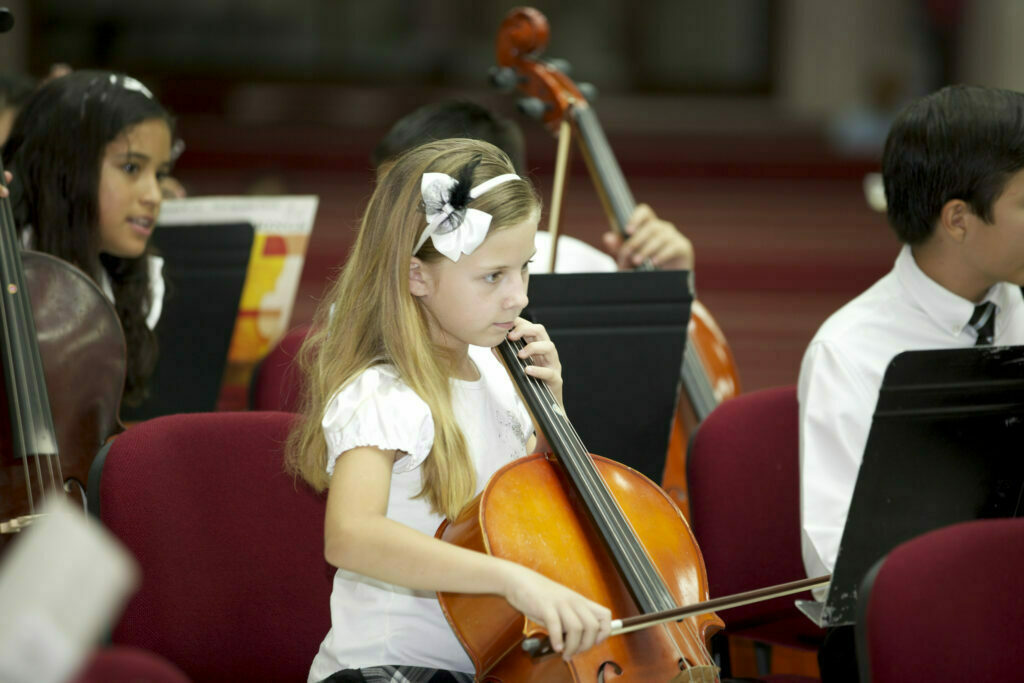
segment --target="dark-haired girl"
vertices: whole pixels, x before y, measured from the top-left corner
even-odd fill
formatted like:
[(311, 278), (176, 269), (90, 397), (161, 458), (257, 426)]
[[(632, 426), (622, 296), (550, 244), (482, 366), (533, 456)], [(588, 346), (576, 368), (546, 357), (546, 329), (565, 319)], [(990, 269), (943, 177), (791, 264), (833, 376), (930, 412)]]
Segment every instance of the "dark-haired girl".
[(156, 363), (157, 345), (152, 329), (160, 315), (163, 297), (162, 259), (152, 254), (148, 243), (157, 221), (162, 199), (160, 181), (170, 172), (173, 120), (142, 83), (128, 76), (104, 71), (76, 71), (52, 80), (37, 90), (20, 111), (2, 153), (5, 166), (15, 177), (11, 187), (12, 209), (24, 246), (65, 259), (93, 277), (114, 304), (124, 330), (128, 348), (125, 404), (136, 404), (145, 396), (146, 382)]

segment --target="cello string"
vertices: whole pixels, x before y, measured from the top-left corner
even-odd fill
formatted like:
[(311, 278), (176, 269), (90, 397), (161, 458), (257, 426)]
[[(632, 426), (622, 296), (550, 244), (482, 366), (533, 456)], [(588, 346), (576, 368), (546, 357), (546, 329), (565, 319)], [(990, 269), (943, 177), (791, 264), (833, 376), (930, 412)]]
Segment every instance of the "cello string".
[[(627, 221), (635, 207), (635, 202), (607, 141), (596, 122), (596, 115), (587, 107), (574, 107), (573, 110), (594, 169), (602, 180), (601, 184), (606, 188), (606, 197), (617, 220), (621, 232), (626, 237), (624, 229)], [(711, 661), (710, 654), (701, 639), (695, 636), (697, 629), (693, 622), (687, 620), (686, 629), (691, 631), (707, 661)], [(591, 482), (583, 481), (584, 487), (589, 488), (592, 499), (597, 500), (604, 496), (595, 495), (603, 488), (607, 492), (606, 486), (598, 474), (601, 486), (595, 485)], [(709, 382), (695, 385), (700, 394), (698, 400), (706, 402), (708, 396), (712, 394)], [(689, 672), (689, 678), (693, 680), (692, 672), (686, 658), (681, 656), (680, 660)], [(653, 565), (641, 546), (640, 551), (645, 557), (647, 567)], [(542, 399), (536, 402), (547, 413), (547, 405)], [(659, 577), (657, 583), (668, 593), (664, 580)], [(533, 384), (537, 379), (524, 374), (529, 384)], [(569, 422), (569, 426), (579, 443), (578, 434)], [(671, 626), (680, 632), (682, 628), (677, 622)], [(612, 528), (612, 533), (617, 535), (621, 533), (620, 529)], [(542, 394), (535, 386), (531, 390), (536, 394)], [(668, 594), (669, 601), (674, 605), (674, 599)], [(585, 474), (591, 468), (581, 468)], [(625, 547), (632, 549), (632, 544), (626, 543)], [(676, 642), (676, 650), (679, 654), (679, 646)], [(581, 449), (586, 458), (586, 449)], [(617, 504), (611, 499), (612, 504), (617, 508)], [(620, 539), (627, 538), (624, 533)], [(635, 534), (628, 534), (635, 539)], [(684, 371), (686, 366), (684, 357)]]
[(635, 202), (628, 187), (608, 142), (596, 120), (596, 115), (591, 107), (578, 108), (577, 120), (598, 174), (601, 178), (621, 232), (623, 232), (630, 216), (635, 208)]
[(601, 160), (601, 167), (618, 205), (618, 217), (620, 228), (624, 233), (625, 226), (636, 207), (635, 202), (612, 150), (602, 129), (596, 119), (596, 113), (589, 108), (586, 117), (588, 130), (592, 132), (590, 138), (591, 142), (596, 148)]
[[(32, 481), (32, 469), (29, 463), (26, 445), (26, 433), (19, 392), (9, 392), (8, 398), (11, 416), (12, 440), (12, 450), (16, 450), (20, 447), (30, 514), (35, 514), (35, 498)], [(3, 320), (3, 330), (7, 351), (4, 355), (6, 371), (10, 386), (17, 387), (19, 379), (18, 364), (14, 359), (18, 354), (18, 347), (14, 311), (10, 310), (6, 300), (0, 310)], [(0, 200), (3, 224), (3, 234), (0, 238), (0, 261), (2, 261), (5, 273), (12, 273), (14, 268), (13, 237), (14, 224), (9, 199)], [(42, 473), (36, 460), (35, 473), (42, 488)], [(4, 168), (0, 163), (0, 178)]]
[[(523, 375), (527, 380), (527, 390), (533, 393), (547, 420), (556, 430), (556, 435), (564, 442), (563, 447), (566, 455), (573, 459), (576, 468), (585, 478), (580, 482), (583, 487), (582, 493), (601, 506), (594, 509), (612, 532), (618, 536), (619, 543), (626, 546), (623, 517), (610, 514), (614, 502), (606, 488), (602, 490), (591, 475), (595, 473), (594, 468), (581, 465), (582, 462), (590, 462), (587, 452), (571, 422), (548, 408), (552, 405), (557, 405), (554, 398), (546, 384), (536, 378), (525, 374), (525, 366), (530, 362), (519, 359), (520, 364), (524, 369)], [(515, 345), (520, 351), (523, 344)], [(635, 564), (634, 558), (627, 558)], [(598, 500), (605, 497), (605, 501)], [(600, 480), (599, 474), (595, 477)]]
[(684, 353), (684, 360), (683, 364), (684, 380), (690, 388), (688, 392), (695, 409), (699, 421), (708, 415), (713, 408), (717, 406), (718, 400), (711, 385), (709, 375), (698, 349), (696, 349), (694, 344), (687, 344)]
[[(628, 558), (635, 573), (648, 575), (639, 586), (648, 591), (647, 600), (651, 604), (674, 607), (676, 602), (668, 592), (664, 581), (637, 540), (632, 528), (628, 534), (616, 525), (610, 528), (620, 546), (633, 551), (634, 557)], [(525, 373), (525, 366), (529, 364), (529, 359), (521, 359), (515, 354), (526, 381), (522, 389), (533, 394), (539, 400), (545, 393), (552, 403), (542, 400), (536, 401), (551, 426), (561, 433), (571, 430), (578, 445), (576, 453), (566, 452), (570, 457), (577, 458), (582, 454), (588, 464), (592, 463), (574, 427), (567, 419), (556, 421), (554, 411), (548, 411), (548, 405), (553, 405), (554, 398), (547, 384)], [(595, 500), (600, 497), (596, 492), (603, 489), (610, 501), (596, 507), (594, 513), (604, 513), (628, 526), (625, 516), (611, 497), (603, 480), (593, 467), (577, 467), (585, 474), (594, 473), (599, 482), (585, 480), (581, 482), (581, 495), (586, 494), (586, 489), (590, 489), (589, 494)], [(679, 643), (686, 638), (676, 623), (660, 625), (668, 634), (679, 661), (689, 672), (690, 664)], [(507, 340), (511, 347), (518, 352), (526, 344)], [(699, 643), (700, 652), (710, 660), (710, 656), (703, 644)], [(691, 629), (691, 639), (701, 640), (695, 629)], [(649, 591), (661, 587), (661, 596), (656, 596)], [(676, 629), (678, 639), (671, 636), (671, 629)], [(610, 514), (613, 509), (619, 514)]]
[[(597, 125), (592, 110), (588, 110), (587, 115), (581, 117), (583, 137), (591, 147), (599, 172), (608, 190), (609, 199), (620, 222), (620, 228), (624, 238), (629, 238), (625, 233), (625, 225), (636, 207), (635, 201), (607, 140)], [(689, 376), (689, 386), (693, 388), (696, 409), (706, 416), (717, 403), (706, 371), (693, 344), (687, 344), (683, 361), (683, 369)], [(711, 654), (698, 632), (695, 616), (681, 621), (663, 625), (668, 634), (674, 632), (680, 641), (696, 643), (702, 660), (709, 662), (713, 661)], [(692, 672), (688, 659), (680, 654), (680, 659), (692, 679)], [(659, 575), (657, 585), (665, 586), (664, 578)], [(652, 570), (658, 571), (651, 562)], [(678, 653), (680, 647), (677, 642), (676, 647)], [(674, 600), (667, 596), (674, 605)]]
[(21, 390), (26, 398), (23, 413), (26, 424), (25, 443), (26, 456), (31, 455), (36, 463), (40, 481), (40, 500), (45, 501), (51, 490), (58, 486), (54, 464), (55, 449), (53, 443), (45, 437), (54, 435), (52, 425), (47, 426), (45, 417), (48, 407), (42, 404), (45, 394), (45, 379), (41, 372), (41, 362), (33, 351), (37, 350), (33, 331), (31, 304), (24, 282), (23, 271), (19, 272), (18, 264), (12, 261), (8, 273), (16, 290), (11, 300), (18, 313), (14, 320), (24, 323), (17, 326), (18, 341), (17, 346), (20, 359), (17, 376)]
[(623, 223), (620, 209), (621, 199), (617, 194), (617, 189), (606, 175), (606, 160), (595, 140), (596, 134), (593, 130), (591, 111), (589, 107), (578, 106), (573, 108), (572, 112), (580, 132), (580, 137), (585, 148), (586, 157), (590, 160), (591, 171), (599, 176), (598, 188), (604, 190), (604, 199), (614, 215), (614, 223), (621, 227)]
[[(615, 156), (597, 121), (595, 112), (589, 107), (575, 108), (581, 136), (588, 148), (602, 182), (607, 189), (607, 195), (618, 220), (620, 229), (625, 237), (625, 225), (636, 206), (635, 201)], [(683, 369), (689, 376), (694, 391), (696, 407), (706, 415), (717, 403), (706, 371), (702, 372), (703, 364), (692, 344), (687, 344), (683, 361)], [(700, 648), (701, 654), (711, 662), (711, 654), (697, 632), (696, 619), (692, 617), (685, 620), (685, 627)], [(672, 622), (671, 627), (678, 631), (684, 628), (680, 622)], [(659, 576), (659, 585), (665, 586), (664, 578)], [(700, 367), (695, 367), (693, 363), (700, 363)], [(685, 634), (679, 633), (680, 638)]]
[[(563, 416), (557, 419), (551, 415), (545, 415), (549, 420), (563, 426), (563, 431), (570, 430), (575, 438), (566, 454), (573, 459), (577, 469), (583, 476), (581, 493), (588, 496), (594, 503), (592, 511), (600, 516), (622, 549), (628, 553), (624, 559), (628, 561), (633, 572), (638, 575), (644, 575), (644, 581), (636, 588), (645, 590), (649, 609), (666, 609), (676, 606), (664, 585), (663, 579), (657, 575), (649, 558), (637, 539), (634, 531), (595, 467), (572, 424)], [(529, 380), (530, 389), (538, 398), (546, 393), (549, 403), (554, 406), (554, 398), (546, 384), (524, 373)], [(663, 588), (660, 595), (650, 592), (659, 586)], [(539, 401), (546, 414), (545, 401)], [(520, 359), (521, 366), (527, 364)]]
[[(26, 456), (31, 455), (40, 473), (40, 499), (44, 504), (56, 484), (54, 466), (51, 449), (47, 447), (47, 439), (43, 438), (46, 428), (41, 397), (42, 393), (38, 390), (41, 381), (45, 383), (45, 378), (41, 378), (37, 361), (33, 356), (33, 333), (31, 324), (19, 325), (20, 339), (19, 343), (21, 359), (19, 370), (22, 390), (27, 397), (25, 415), (27, 433), (31, 438), (26, 441)], [(23, 278), (15, 271), (11, 271), (15, 285), (18, 289), (17, 295), (14, 299), (15, 305), (20, 311), (17, 320), (27, 323), (31, 320), (31, 303), (28, 299), (27, 291), (23, 285)]]
[[(620, 536), (620, 541), (634, 549), (644, 559), (633, 564), (640, 567), (648, 567), (653, 573), (644, 584), (648, 586), (656, 586), (662, 589), (662, 605), (667, 609), (678, 606), (674, 598), (669, 594), (664, 580), (642, 547), (636, 540), (635, 532), (629, 526), (629, 533), (623, 536), (619, 529), (612, 530)], [(684, 620), (685, 624), (678, 622), (671, 622), (660, 625), (666, 630), (673, 629), (680, 640), (689, 640), (696, 641), (699, 653), (706, 662), (713, 662), (712, 656), (700, 635), (696, 626), (696, 617), (690, 617)], [(575, 437), (578, 453), (582, 453), (587, 463), (591, 462), (575, 428), (564, 416), (557, 421), (556, 428), (563, 432), (567, 427)], [(553, 405), (554, 398), (546, 384), (537, 378), (524, 374), (522, 375), (527, 379), (529, 386), (525, 388), (536, 394), (546, 393)], [(590, 487), (607, 492), (607, 487), (598, 474), (598, 481), (596, 485), (591, 482), (584, 482)], [(619, 512), (617, 516), (624, 520), (621, 510), (609, 495), (609, 505)], [(673, 641), (682, 662), (689, 668), (689, 663), (679, 650), (679, 645)], [(513, 347), (520, 351), (525, 344), (521, 342), (512, 342)], [(525, 367), (530, 361), (517, 358), (521, 366)], [(596, 468), (587, 467), (584, 471), (596, 473)], [(537, 401), (546, 412), (546, 402)], [(553, 416), (548, 415), (549, 420), (554, 420)]]
[[(50, 411), (45, 374), (37, 340), (38, 336), (35, 329), (31, 298), (25, 282), (24, 268), (20, 268), (14, 273), (20, 288), (17, 300), (22, 312), (21, 318), (26, 324), (23, 331), (24, 340), (26, 375), (32, 375), (25, 386), (33, 389), (29, 393), (32, 405), (30, 426), (40, 456), (45, 459), (49, 475), (50, 488), (55, 491), (60, 488), (63, 477), (56, 439), (56, 432)], [(43, 497), (48, 494), (44, 490)]]
[[(609, 527), (621, 547), (632, 552), (633, 557), (629, 559), (634, 572), (647, 575), (641, 586), (649, 591), (647, 598), (650, 603), (661, 603), (663, 608), (676, 607), (675, 599), (669, 593), (664, 580), (642, 547), (620, 508), (611, 496), (604, 481), (597, 472), (573, 425), (565, 418), (557, 419), (555, 412), (548, 407), (555, 404), (553, 395), (546, 383), (525, 373), (525, 366), (530, 364), (529, 359), (520, 359), (518, 353), (526, 344), (522, 342), (505, 341), (513, 348), (526, 381), (521, 389), (533, 393), (537, 404), (544, 413), (549, 425), (555, 428), (562, 439), (569, 430), (575, 438), (576, 453), (569, 449), (566, 454), (574, 458), (585, 458), (590, 467), (581, 466), (577, 469), (586, 475), (594, 474), (581, 482), (583, 488), (590, 489), (589, 494), (594, 501), (600, 504), (599, 498), (607, 498), (603, 505), (598, 505), (595, 511), (621, 523)], [(691, 667), (676, 638), (671, 638), (671, 631), (675, 629), (680, 642), (686, 638), (678, 622), (660, 625), (668, 634), (681, 664), (689, 671)], [(710, 662), (711, 656), (691, 621), (687, 620), (690, 639), (698, 641), (699, 653)], [(659, 597), (649, 592), (658, 588)], [(629, 534), (622, 531), (623, 524), (629, 529)]]
[[(20, 267), (20, 249), (18, 245), (10, 199), (6, 198), (2, 201), (3, 221), (3, 234), (2, 238), (4, 271), (9, 281), (5, 283), (8, 294), (7, 303), (4, 308), (12, 307), (7, 339), (14, 366), (14, 386), (22, 390), (13, 392), (19, 394), (19, 399), (16, 403), (19, 417), (27, 415), (24, 407), (28, 407), (27, 416), (29, 424), (26, 429), (24, 423), (21, 435), (26, 457), (29, 453), (29, 436), (34, 445), (38, 431), (35, 421), (36, 412), (31, 409), (34, 402), (34, 392), (29, 391), (28, 387), (39, 386), (29, 381), (35, 367), (30, 364), (29, 356), (35, 340), (31, 338), (31, 326), (23, 324), (31, 320), (31, 302), (27, 300), (27, 291), (24, 285), (23, 271)], [(23, 406), (21, 398), (26, 398), (29, 405)], [(0, 164), (0, 175), (4, 169)]]
[[(521, 389), (532, 394), (547, 423), (555, 431), (552, 435), (565, 442), (559, 450), (561, 456), (576, 459), (580, 453), (591, 463), (575, 429), (568, 420), (557, 419), (555, 411), (550, 409), (550, 405), (555, 405), (554, 398), (546, 384), (540, 380), (525, 373), (525, 366), (529, 364), (528, 360), (521, 359), (515, 354), (525, 381)], [(599, 503), (590, 507), (593, 513), (605, 519), (606, 525), (620, 547), (634, 551), (634, 557), (626, 557), (634, 573), (649, 573), (643, 571), (645, 563), (649, 568), (650, 562), (643, 563), (637, 560), (635, 549), (628, 539), (636, 537), (631, 534), (625, 534), (621, 527), (624, 517), (618, 509), (618, 515), (611, 514), (611, 509), (617, 509), (614, 500), (601, 506), (597, 492), (601, 489), (594, 482), (584, 478), (580, 483), (580, 494)], [(658, 599), (648, 590), (658, 585), (649, 578), (639, 584), (641, 588), (648, 589), (646, 598), (649, 603), (656, 604)], [(515, 352), (522, 350), (524, 343), (507, 340)], [(597, 468), (576, 467), (582, 474), (589, 474)], [(673, 641), (677, 654), (681, 655), (677, 644)], [(566, 438), (571, 433), (574, 439)], [(573, 453), (573, 445), (577, 452)]]
[[(627, 544), (622, 515), (611, 515), (613, 501), (609, 504), (610, 496), (606, 488), (602, 492), (589, 477), (593, 469), (580, 464), (580, 457), (586, 457), (586, 462), (591, 462), (574, 428), (568, 420), (557, 418), (550, 406), (557, 405), (546, 384), (535, 378), (525, 374), (525, 367), (529, 362), (519, 358), (516, 352), (516, 357), (525, 378), (525, 385), (523, 389), (533, 395), (548, 424), (555, 429), (555, 435), (563, 442), (560, 455), (564, 455), (576, 465), (576, 470), (585, 477), (580, 483), (580, 494), (595, 502), (590, 508), (625, 550), (634, 550)], [(632, 570), (636, 572), (642, 569), (637, 563), (635, 551), (633, 557), (625, 556), (625, 560), (629, 561)], [(522, 348), (521, 344), (512, 343), (512, 347), (518, 351)], [(654, 602), (654, 596), (647, 595), (648, 602)], [(553, 448), (559, 444), (551, 443)], [(607, 501), (601, 502), (602, 496)], [(568, 433), (573, 438), (567, 438)]]
[[(8, 351), (5, 355), (10, 384), (14, 389), (8, 398), (11, 415), (12, 438), (20, 444), (30, 514), (35, 514), (36, 500), (28, 458), (32, 457), (41, 500), (45, 500), (47, 489), (44, 480), (49, 479), (52, 487), (63, 480), (58, 457), (54, 468), (55, 449), (39, 447), (45, 427), (52, 440), (48, 446), (55, 446), (53, 421), (43, 419), (48, 424), (37, 424), (41, 416), (48, 416), (48, 404), (44, 409), (45, 385), (32, 322), (31, 301), (24, 283), (24, 274), (10, 200), (6, 197), (0, 204), (0, 219), (2, 232), (0, 246), (8, 296), (3, 307), (3, 329)], [(2, 182), (3, 166), (0, 162), (0, 182)], [(39, 457), (46, 457), (45, 469)]]
[[(595, 164), (600, 181), (606, 187), (606, 194), (619, 222), (619, 228), (624, 238), (628, 237), (625, 232), (625, 226), (636, 207), (635, 201), (615, 156), (596, 118), (596, 113), (590, 108), (581, 108), (577, 117), (581, 132), (581, 136), (587, 145)], [(694, 344), (688, 344), (684, 352), (683, 367), (686, 373), (688, 392), (692, 397), (699, 417), (703, 419), (718, 403), (705, 364)]]

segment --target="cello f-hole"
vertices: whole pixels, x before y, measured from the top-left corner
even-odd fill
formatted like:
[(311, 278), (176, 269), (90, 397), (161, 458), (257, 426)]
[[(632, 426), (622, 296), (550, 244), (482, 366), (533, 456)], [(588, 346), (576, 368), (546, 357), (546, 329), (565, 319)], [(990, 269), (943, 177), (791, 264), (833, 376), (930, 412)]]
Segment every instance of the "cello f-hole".
[(598, 672), (597, 683), (604, 683), (605, 679), (605, 672), (606, 668), (611, 667), (615, 675), (622, 676), (623, 670), (616, 662), (608, 660), (602, 663), (599, 668)]

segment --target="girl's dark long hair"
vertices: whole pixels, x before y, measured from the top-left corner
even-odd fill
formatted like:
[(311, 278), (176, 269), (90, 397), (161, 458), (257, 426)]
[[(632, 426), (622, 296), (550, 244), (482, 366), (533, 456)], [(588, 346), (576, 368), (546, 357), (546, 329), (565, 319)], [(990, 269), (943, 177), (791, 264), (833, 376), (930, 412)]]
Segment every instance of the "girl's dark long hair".
[(146, 383), (155, 366), (158, 352), (156, 338), (145, 322), (151, 303), (148, 259), (151, 247), (140, 258), (121, 258), (99, 253), (99, 181), (102, 161), (107, 145), (133, 126), (151, 119), (165, 120), (173, 132), (173, 119), (142, 85), (130, 77), (103, 71), (76, 71), (46, 83), (28, 101), (18, 115), (3, 150), (4, 165), (15, 175), (11, 188), (12, 210), (20, 231), (31, 230), (33, 248), (71, 262), (100, 282), (105, 272), (110, 278), (116, 309), (125, 333), (128, 351), (126, 384), (123, 401), (129, 405), (140, 403), (146, 392)]

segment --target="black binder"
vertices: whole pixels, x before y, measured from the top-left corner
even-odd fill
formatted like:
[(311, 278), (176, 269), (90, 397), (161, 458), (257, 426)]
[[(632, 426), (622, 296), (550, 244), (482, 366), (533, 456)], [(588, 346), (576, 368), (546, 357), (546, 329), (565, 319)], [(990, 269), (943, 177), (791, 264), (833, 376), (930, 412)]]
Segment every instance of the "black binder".
[(254, 239), (254, 228), (249, 222), (228, 224), (159, 226), (152, 238), (155, 247), (164, 260), (164, 275), (166, 289), (161, 316), (155, 329), (159, 345), (159, 360), (149, 383), (149, 395), (140, 406), (122, 407), (122, 421), (138, 421), (173, 413), (214, 411), (216, 407)]
[(661, 481), (673, 415), (679, 395), (681, 367), (692, 296), (688, 283), (689, 271), (658, 271), (530, 275), (529, 304), (523, 316), (544, 325), (557, 347), (562, 365), (566, 413), (589, 451), (629, 465), (657, 483)]
[(930, 530), (972, 519), (1021, 516), (1024, 500), (1024, 459), (1020, 450), (1024, 440), (1024, 345), (903, 352), (892, 359), (883, 380), (825, 604), (799, 601), (798, 606), (821, 626), (839, 626), (854, 623), (860, 582), (872, 565), (897, 545)]

